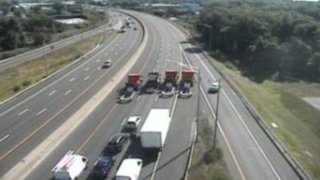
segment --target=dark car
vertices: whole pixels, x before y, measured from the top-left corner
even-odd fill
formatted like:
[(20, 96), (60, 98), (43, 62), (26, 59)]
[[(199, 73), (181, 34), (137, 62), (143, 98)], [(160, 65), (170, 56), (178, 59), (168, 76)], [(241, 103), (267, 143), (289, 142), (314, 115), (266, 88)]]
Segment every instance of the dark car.
[(105, 179), (110, 171), (114, 164), (115, 160), (113, 157), (107, 156), (103, 156), (98, 158), (94, 165), (94, 167), (91, 173), (91, 178), (94, 179)]
[(127, 141), (128, 140), (128, 136), (124, 134), (115, 134), (117, 135), (113, 135), (110, 139), (107, 146), (107, 150), (113, 153), (120, 152), (122, 149), (124, 145)]

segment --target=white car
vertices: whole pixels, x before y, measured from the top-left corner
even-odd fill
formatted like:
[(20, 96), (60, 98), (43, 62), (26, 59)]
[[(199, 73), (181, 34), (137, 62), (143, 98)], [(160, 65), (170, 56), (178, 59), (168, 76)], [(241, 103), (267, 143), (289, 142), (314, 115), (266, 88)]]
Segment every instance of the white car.
[(219, 91), (220, 87), (220, 86), (219, 82), (212, 82), (209, 87), (208, 92), (209, 93), (215, 93)]
[(102, 68), (109, 68), (111, 66), (112, 62), (110, 59), (108, 60), (106, 60), (102, 66)]
[(142, 120), (141, 116), (132, 116), (130, 117), (129, 117), (126, 124), (124, 128), (125, 128), (125, 130), (129, 132), (133, 132), (137, 130)]

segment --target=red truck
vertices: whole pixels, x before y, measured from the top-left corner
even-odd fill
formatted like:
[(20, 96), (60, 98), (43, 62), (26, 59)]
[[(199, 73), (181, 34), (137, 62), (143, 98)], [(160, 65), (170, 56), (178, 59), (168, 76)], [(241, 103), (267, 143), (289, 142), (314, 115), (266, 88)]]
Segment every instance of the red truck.
[(190, 70), (183, 70), (182, 73), (182, 79), (180, 83), (180, 86), (179, 97), (188, 97), (192, 96), (192, 92), (191, 87), (193, 86), (194, 82), (194, 71)]
[(166, 70), (165, 73), (165, 79), (163, 85), (162, 91), (161, 92), (161, 96), (172, 96), (174, 93), (177, 86), (178, 81), (179, 79), (179, 75), (178, 71), (174, 70)]
[(137, 91), (139, 90), (143, 83), (143, 79), (141, 75), (139, 74), (133, 73), (128, 75), (128, 83), (127, 81), (126, 85), (121, 94), (123, 94), (120, 97), (120, 102), (123, 103), (131, 101), (134, 96), (136, 92)]

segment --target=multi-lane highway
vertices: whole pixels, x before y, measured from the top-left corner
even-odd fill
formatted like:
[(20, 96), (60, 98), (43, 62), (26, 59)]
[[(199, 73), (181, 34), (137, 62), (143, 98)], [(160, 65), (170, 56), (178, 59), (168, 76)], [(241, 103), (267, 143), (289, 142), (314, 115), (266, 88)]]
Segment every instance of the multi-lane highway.
[[(0, 145), (0, 173), (2, 175), (18, 162), (40, 142), (44, 139), (68, 118), (77, 109), (102, 87), (118, 70), (136, 50), (142, 39), (142, 30), (136, 21), (137, 31), (130, 29), (125, 34), (118, 34), (110, 39), (93, 52), (94, 55), (89, 59), (82, 59), (55, 75), (44, 81), (37, 86), (25, 92), (1, 105), (0, 110), (1, 125), (0, 136), (5, 138)], [(111, 59), (114, 65), (108, 69), (100, 69), (106, 59)], [(123, 14), (119, 19), (127, 18)]]
[(116, 17), (111, 11), (108, 15), (109, 15), (110, 20), (108, 24), (103, 25), (99, 27), (86, 32), (69, 37), (53, 43), (49, 44), (37, 49), (30, 51), (24, 53), (16, 56), (1, 60), (0, 61), (0, 71), (2, 71), (10, 67), (13, 67), (27, 61), (29, 61), (40, 57), (51, 52), (64, 48), (80, 41), (87, 38), (98, 34), (105, 31), (114, 29), (113, 28), (113, 26), (117, 26), (118, 22), (119, 22), (117, 18)]
[[(143, 168), (139, 179), (179, 179), (183, 178), (190, 149), (191, 138), (194, 131), (192, 125), (197, 114), (197, 94), (201, 96), (200, 101), (201, 117), (207, 117), (212, 123), (215, 117), (214, 111), (216, 107), (216, 95), (208, 95), (207, 91), (209, 83), (220, 77), (201, 53), (194, 51), (196, 47), (188, 42), (186, 36), (172, 24), (160, 18), (136, 12), (128, 12), (143, 22), (145, 29), (145, 46), (137, 61), (130, 71), (140, 73), (145, 77), (149, 71), (157, 71), (163, 74), (166, 69), (173, 69), (180, 70), (185, 66), (192, 66), (197, 68), (201, 76), (200, 90), (198, 93), (197, 82), (193, 88), (193, 96), (189, 99), (179, 99), (176, 95), (170, 98), (159, 98), (158, 94), (138, 94), (131, 103), (125, 104), (117, 104), (117, 91), (125, 84), (125, 77), (112, 91), (89, 115), (84, 118), (82, 123), (68, 136), (28, 175), (27, 179), (48, 179), (52, 176), (51, 169), (68, 150), (73, 150), (88, 157), (90, 162), (88, 170), (81, 175), (80, 179), (85, 179), (91, 171), (94, 162), (103, 151), (111, 135), (121, 131), (121, 127), (128, 116), (140, 115), (144, 120), (151, 108), (169, 108), (172, 116), (172, 121), (166, 141), (166, 145), (159, 154), (144, 154), (138, 142), (134, 141), (129, 143), (125, 149), (118, 155), (116, 163), (110, 174), (110, 178), (113, 176), (121, 160), (126, 157), (137, 157), (143, 159)], [(4, 141), (0, 142), (0, 176), (4, 175), (18, 163), (23, 163), (23, 158), (39, 145), (46, 138), (74, 114), (101, 89), (107, 84), (115, 80), (118, 73), (142, 43), (142, 30), (140, 26), (137, 31), (129, 29), (124, 33), (118, 35), (96, 50), (96, 55), (85, 61), (78, 62), (29, 91), (5, 103), (0, 106), (0, 115), (1, 121), (0, 138), (7, 137)], [(244, 107), (240, 100), (226, 83), (222, 82), (223, 86), (220, 99), (219, 126), (219, 139), (226, 155), (233, 179), (299, 179)], [(111, 69), (100, 69), (102, 61), (111, 58), (114, 62)], [(125, 18), (125, 14), (119, 17)], [(134, 22), (137, 27), (138, 22)]]

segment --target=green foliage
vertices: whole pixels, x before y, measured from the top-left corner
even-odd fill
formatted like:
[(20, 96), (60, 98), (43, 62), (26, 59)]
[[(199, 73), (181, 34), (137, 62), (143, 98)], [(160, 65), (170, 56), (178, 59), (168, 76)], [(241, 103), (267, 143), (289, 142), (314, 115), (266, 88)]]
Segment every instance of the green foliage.
[(320, 45), (320, 24), (318, 21), (320, 14), (318, 10), (320, 5), (315, 4), (310, 8), (310, 4), (284, 5), (277, 5), (258, 3), (233, 2), (227, 6), (221, 3), (215, 3), (205, 8), (202, 12), (197, 22), (197, 29), (202, 32), (203, 39), (207, 39), (210, 32), (208, 28), (204, 28), (202, 24), (208, 24), (212, 26), (212, 31), (214, 35), (213, 42), (214, 49), (229, 55), (229, 59), (238, 59), (234, 63), (239, 65), (243, 72), (256, 81), (261, 81), (273, 77), (283, 80), (294, 79), (319, 80), (320, 74), (320, 65), (319, 61)]

